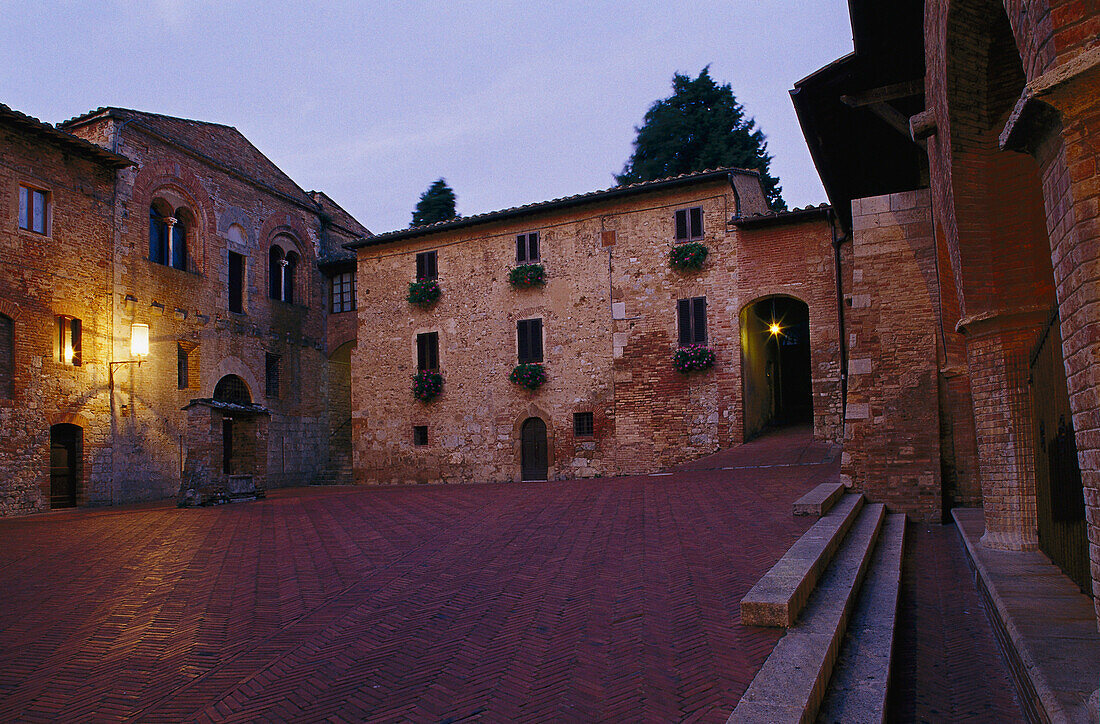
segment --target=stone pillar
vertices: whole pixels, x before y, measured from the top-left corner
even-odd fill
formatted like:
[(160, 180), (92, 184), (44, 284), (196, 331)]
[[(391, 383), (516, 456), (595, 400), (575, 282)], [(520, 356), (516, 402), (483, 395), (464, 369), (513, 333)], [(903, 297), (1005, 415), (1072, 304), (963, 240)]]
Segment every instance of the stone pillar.
[(974, 417), (986, 528), (982, 543), (992, 549), (1024, 551), (1036, 550), (1038, 546), (1033, 428), (1028, 382), (1030, 353), (1038, 339), (1047, 312), (1040, 309), (1004, 311), (961, 320), (957, 329), (966, 335), (968, 363), (974, 409)]

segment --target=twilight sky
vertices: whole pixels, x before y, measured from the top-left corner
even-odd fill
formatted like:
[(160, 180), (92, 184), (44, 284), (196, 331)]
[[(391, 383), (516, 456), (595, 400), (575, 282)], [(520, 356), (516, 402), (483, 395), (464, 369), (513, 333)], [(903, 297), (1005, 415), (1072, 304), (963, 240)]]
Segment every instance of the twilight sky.
[(0, 102), (53, 124), (106, 104), (234, 125), (303, 188), (324, 190), (375, 233), (408, 226), (417, 198), (437, 177), (445, 177), (458, 196), (458, 213), (468, 215), (610, 187), (631, 152), (634, 129), (653, 100), (670, 95), (673, 72), (696, 75), (707, 63), (716, 82), (731, 84), (738, 99), (764, 132), (789, 207), (826, 201), (803, 140), (787, 91), (796, 81), (853, 49), (845, 0), (742, 0), (678, 2), (659, 0), (526, 2), (469, 0), (445, 2), (241, 2), (233, 0), (101, 0), (90, 2), (0, 0)]

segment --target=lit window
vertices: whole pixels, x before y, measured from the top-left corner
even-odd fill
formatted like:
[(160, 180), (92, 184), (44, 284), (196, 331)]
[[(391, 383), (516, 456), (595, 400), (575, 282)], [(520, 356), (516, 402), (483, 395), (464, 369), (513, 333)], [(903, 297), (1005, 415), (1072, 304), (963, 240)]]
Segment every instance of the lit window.
[(335, 275), (331, 278), (331, 312), (338, 313), (356, 310), (356, 303), (355, 272), (346, 272)]
[(685, 241), (703, 238), (703, 220), (701, 207), (693, 207), (693, 208), (677, 210), (675, 213), (675, 235), (676, 241)]
[(66, 316), (58, 316), (59, 361), (64, 364), (75, 366), (80, 366), (82, 362), (81, 339), (81, 319)]
[(24, 186), (19, 186), (19, 227), (26, 230), (41, 234), (46, 234), (48, 211), (48, 194), (44, 191)]

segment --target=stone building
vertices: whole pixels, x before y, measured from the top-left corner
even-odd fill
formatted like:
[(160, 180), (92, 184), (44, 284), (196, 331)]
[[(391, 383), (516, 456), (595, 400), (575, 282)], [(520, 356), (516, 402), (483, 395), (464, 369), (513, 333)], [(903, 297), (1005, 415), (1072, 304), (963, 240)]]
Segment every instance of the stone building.
[[(826, 207), (769, 215), (756, 173), (723, 169), (610, 189), (378, 235), (354, 243), (361, 293), (359, 342), (352, 355), (353, 438), (356, 482), (491, 481), (588, 477), (650, 472), (737, 444), (771, 424), (803, 421), (821, 438), (836, 439), (842, 422), (842, 397), (837, 268), (829, 211)], [(673, 353), (696, 343), (713, 352), (713, 368), (682, 373), (673, 368)], [(442, 375), (442, 393), (426, 403), (413, 397), (413, 377), (422, 372)], [(435, 280), (442, 295), (423, 309), (407, 300), (411, 282)], [(534, 391), (509, 379), (524, 364), (541, 366), (547, 381)], [(671, 267), (670, 253), (700, 248), (709, 250), (701, 269)], [(509, 282), (533, 270), (544, 275), (544, 283)]]
[[(350, 457), (332, 410), (349, 410), (347, 365), (338, 359), (354, 341), (354, 258), (342, 245), (370, 233), (324, 194), (303, 191), (232, 127), (116, 108), (102, 108), (54, 127), (12, 113), (4, 119), (25, 137), (9, 136), (4, 239), (14, 252), (0, 270), (5, 318), (15, 321), (15, 338), (24, 343), (22, 325), (39, 324), (32, 350), (15, 350), (11, 409), (26, 417), (26, 444), (14, 460), (27, 482), (4, 483), (5, 513), (50, 507), (49, 431), (64, 432), (76, 441), (54, 446), (54, 462), (68, 456), (72, 492), (52, 505), (119, 503), (175, 496), (185, 473), (199, 485), (225, 485), (232, 476), (246, 476), (256, 487), (300, 484), (341, 476), (342, 461)], [(42, 192), (48, 208), (46, 233), (23, 228), (15, 213), (24, 188)], [(130, 340), (137, 332), (148, 337), (147, 353), (134, 358)], [(78, 362), (66, 363), (67, 347), (70, 335)], [(34, 391), (38, 382), (52, 393), (43, 399)]]
[(85, 481), (109, 477), (111, 428), (108, 361), (112, 359), (111, 292), (114, 180), (117, 170), (130, 166), (129, 160), (0, 104), (0, 326), (0, 514), (23, 513), (86, 502), (88, 495)]
[(1050, 0), (930, 0), (893, 3), (850, 2), (856, 51), (799, 82), (792, 93), (810, 147), (838, 218), (852, 237), (853, 270), (848, 401), (843, 472), (855, 486), (904, 510), (931, 517), (951, 507), (980, 505), (984, 512), (984, 547), (1012, 551), (1041, 550), (1087, 593), (1100, 593), (1100, 376), (1100, 172), (1096, 139), (1100, 133), (1100, 19), (1096, 3)]

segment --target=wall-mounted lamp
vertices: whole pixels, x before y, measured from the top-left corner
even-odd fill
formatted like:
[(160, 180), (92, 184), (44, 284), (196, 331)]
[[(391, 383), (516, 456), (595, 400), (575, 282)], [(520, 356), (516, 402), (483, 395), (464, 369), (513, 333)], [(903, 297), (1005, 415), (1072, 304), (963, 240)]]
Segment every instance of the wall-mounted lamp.
[(130, 349), (133, 359), (115, 361), (109, 362), (109, 371), (113, 374), (113, 370), (115, 366), (126, 364), (135, 363), (140, 366), (149, 353), (149, 325), (142, 323), (134, 323), (131, 327), (131, 332)]
[(131, 326), (131, 354), (135, 357), (139, 365), (149, 353), (149, 328), (148, 324), (136, 323)]

